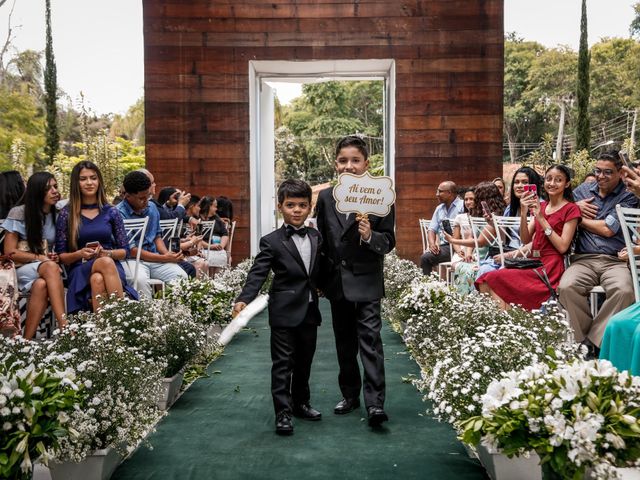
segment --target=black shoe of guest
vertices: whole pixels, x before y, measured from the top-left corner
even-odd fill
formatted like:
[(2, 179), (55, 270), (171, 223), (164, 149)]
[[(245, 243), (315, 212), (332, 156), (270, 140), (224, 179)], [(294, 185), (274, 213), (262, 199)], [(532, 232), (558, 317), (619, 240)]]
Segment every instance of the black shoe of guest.
[(310, 421), (317, 421), (321, 420), (322, 416), (320, 412), (312, 407), (308, 402), (304, 404), (300, 404), (293, 408), (293, 415), (299, 418)]
[(276, 419), (276, 426), (275, 430), (278, 435), (293, 435), (293, 425), (291, 417), (288, 411), (282, 411), (277, 414)]
[(372, 427), (376, 427), (380, 425), (384, 422), (388, 421), (388, 416), (381, 407), (370, 406), (372, 407), (368, 407), (368, 424)]
[(334, 408), (334, 413), (340, 415), (349, 413), (359, 407), (360, 403), (359, 399), (351, 399), (343, 398)]

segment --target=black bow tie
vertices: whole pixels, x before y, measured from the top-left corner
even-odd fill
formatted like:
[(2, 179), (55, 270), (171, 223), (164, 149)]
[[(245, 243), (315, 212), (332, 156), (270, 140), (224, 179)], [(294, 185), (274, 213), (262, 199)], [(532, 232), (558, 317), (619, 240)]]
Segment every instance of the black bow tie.
[(305, 237), (307, 234), (307, 227), (302, 227), (298, 229), (296, 229), (291, 225), (287, 225), (286, 228), (287, 237), (290, 238), (295, 234), (299, 235), (301, 237)]

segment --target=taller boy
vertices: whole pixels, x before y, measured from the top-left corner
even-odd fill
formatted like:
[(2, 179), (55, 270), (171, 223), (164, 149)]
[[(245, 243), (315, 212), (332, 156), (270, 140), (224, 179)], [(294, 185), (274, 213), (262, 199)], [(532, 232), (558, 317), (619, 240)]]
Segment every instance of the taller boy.
[[(335, 414), (347, 414), (360, 406), (360, 390), (364, 382), (364, 399), (370, 426), (377, 426), (389, 419), (384, 411), (385, 389), (384, 355), (380, 332), (381, 328), (380, 299), (384, 296), (383, 257), (395, 247), (394, 221), (395, 217), (394, 209), (385, 217), (369, 216), (369, 219), (356, 220), (355, 214), (344, 215), (337, 211), (331, 187), (320, 192), (317, 202), (317, 226), (324, 240), (322, 250), (322, 289), (331, 303), (332, 320), (339, 365), (339, 384), (343, 398), (334, 409)], [(337, 145), (335, 166), (338, 174), (349, 173), (359, 175), (366, 172), (369, 164), (366, 144), (360, 137), (349, 136), (340, 140)], [(358, 351), (365, 375), (362, 381), (357, 359)]]

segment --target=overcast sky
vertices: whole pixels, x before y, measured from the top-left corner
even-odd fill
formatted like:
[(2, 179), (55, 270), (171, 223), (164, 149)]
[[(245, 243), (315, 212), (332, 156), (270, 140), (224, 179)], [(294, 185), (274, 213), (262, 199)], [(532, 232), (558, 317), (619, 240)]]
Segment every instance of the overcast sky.
[[(76, 102), (82, 90), (89, 107), (100, 113), (122, 113), (143, 95), (143, 59), (142, 4), (140, 0), (52, 0), (52, 25), (59, 86)], [(505, 32), (515, 31), (527, 40), (535, 40), (547, 46), (568, 45), (577, 50), (581, 0), (505, 0)], [(593, 44), (604, 37), (628, 37), (629, 26), (633, 17), (633, 0), (588, 0), (589, 28), (589, 43)], [(12, 23), (15, 38), (13, 44), (19, 50), (29, 49), (44, 50), (45, 41), (44, 0), (16, 0)], [(8, 14), (13, 0), (8, 0), (0, 10), (0, 42), (6, 38)], [(284, 102), (297, 93), (298, 88), (287, 92), (278, 87), (278, 95)]]

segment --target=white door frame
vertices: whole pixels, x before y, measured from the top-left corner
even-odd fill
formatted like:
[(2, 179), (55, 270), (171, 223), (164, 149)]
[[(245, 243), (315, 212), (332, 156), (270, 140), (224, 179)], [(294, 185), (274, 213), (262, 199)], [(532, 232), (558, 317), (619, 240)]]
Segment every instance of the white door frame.
[(250, 255), (258, 254), (260, 237), (276, 229), (275, 218), (276, 201), (274, 188), (275, 178), (274, 151), (274, 104), (273, 89), (266, 83), (270, 81), (300, 83), (307, 83), (332, 80), (384, 80), (384, 157), (385, 173), (395, 179), (395, 61), (391, 59), (366, 59), (360, 60), (286, 61), (249, 61), (250, 157)]

